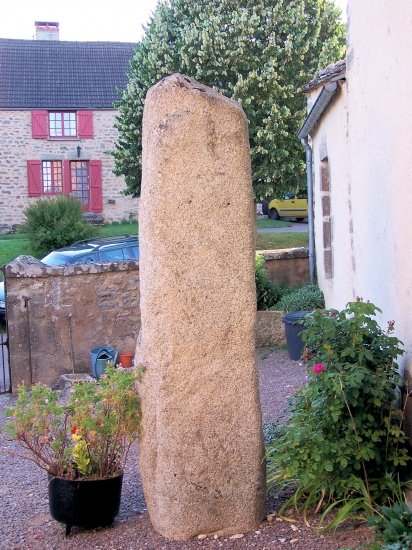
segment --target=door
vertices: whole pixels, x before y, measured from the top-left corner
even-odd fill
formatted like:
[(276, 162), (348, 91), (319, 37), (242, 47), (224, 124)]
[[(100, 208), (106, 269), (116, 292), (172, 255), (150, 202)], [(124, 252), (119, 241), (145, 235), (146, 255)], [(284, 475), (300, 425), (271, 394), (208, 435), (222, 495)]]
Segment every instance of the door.
[(81, 203), (85, 212), (90, 212), (90, 195), (89, 172), (89, 161), (70, 161), (70, 168), (71, 194), (77, 197)]

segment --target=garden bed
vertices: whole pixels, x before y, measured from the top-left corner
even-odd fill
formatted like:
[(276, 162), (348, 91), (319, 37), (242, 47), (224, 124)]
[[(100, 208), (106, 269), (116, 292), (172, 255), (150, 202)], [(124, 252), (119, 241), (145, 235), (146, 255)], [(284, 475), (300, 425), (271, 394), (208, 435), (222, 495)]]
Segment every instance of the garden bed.
[[(173, 541), (166, 539), (154, 531), (147, 512), (140, 479), (136, 446), (125, 471), (122, 501), (119, 515), (111, 527), (88, 530), (74, 527), (70, 538), (64, 539), (64, 526), (51, 519), (48, 512), (47, 489), (47, 476), (35, 465), (6, 454), (2, 456), (0, 479), (2, 490), (2, 528), (0, 532), (0, 547), (38, 550), (58, 548), (64, 550), (91, 549), (112, 550), (135, 549), (167, 550), (216, 549), (221, 547), (230, 549), (279, 550), (286, 548), (302, 550), (336, 550), (357, 545), (374, 537), (371, 530), (351, 524), (345, 525), (336, 532), (317, 537), (315, 530), (315, 522), (309, 518), (310, 528), (304, 524), (301, 517), (289, 516), (292, 522), (278, 521), (275, 514), (270, 521), (264, 521), (258, 530), (245, 533), (243, 537), (235, 539), (229, 537), (207, 538), (203, 540)], [(298, 362), (290, 360), (286, 350), (273, 350), (269, 348), (260, 348), (256, 350), (259, 369), (262, 416), (264, 422), (271, 422), (281, 417), (287, 401), (297, 388), (306, 382), (306, 367)], [(272, 493), (268, 502), (268, 511), (276, 511), (284, 501), (285, 495)], [(9, 396), (0, 396), (0, 424), (4, 423), (4, 406), (9, 400)], [(12, 449), (12, 443), (2, 442), (3, 450)]]

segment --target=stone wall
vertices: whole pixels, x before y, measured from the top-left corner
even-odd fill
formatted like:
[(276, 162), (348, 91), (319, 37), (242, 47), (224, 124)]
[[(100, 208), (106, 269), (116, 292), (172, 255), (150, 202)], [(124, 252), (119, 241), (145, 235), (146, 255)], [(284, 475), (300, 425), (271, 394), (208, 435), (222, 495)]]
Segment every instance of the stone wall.
[(2, 224), (18, 224), (22, 222), (24, 209), (37, 199), (28, 197), (27, 167), (26, 160), (58, 160), (62, 159), (77, 160), (77, 146), (81, 145), (81, 153), (80, 160), (102, 160), (103, 200), (103, 214), (105, 222), (119, 221), (130, 216), (137, 216), (138, 200), (119, 194), (125, 187), (124, 178), (113, 175), (114, 160), (110, 153), (114, 148), (114, 143), (118, 136), (118, 132), (114, 127), (116, 110), (102, 110), (93, 112), (94, 138), (86, 139), (32, 139), (31, 134), (31, 111), (27, 111), (0, 111), (0, 145), (2, 153), (0, 157), (0, 207)]
[(265, 262), (264, 267), (268, 274), (269, 279), (277, 285), (296, 287), (310, 282), (309, 269), (309, 253), (307, 248), (294, 248), (292, 249), (269, 250), (257, 251), (257, 254), (263, 255)]
[(13, 392), (22, 381), (30, 385), (30, 361), (33, 382), (40, 382), (52, 387), (57, 383), (60, 375), (72, 372), (69, 317), (71, 326), (74, 370), (91, 374), (90, 350), (98, 346), (109, 345), (123, 352), (134, 352), (140, 325), (139, 290), (139, 262), (131, 261), (96, 264), (83, 264), (49, 267), (29, 256), (21, 256), (6, 267), (7, 307), (9, 334), (9, 350)]
[[(34, 380), (51, 385), (56, 384), (59, 374), (72, 371), (69, 336), (68, 315), (72, 313), (74, 359), (76, 372), (91, 372), (89, 350), (100, 345), (112, 345), (125, 351), (134, 351), (135, 342), (140, 325), (139, 292), (139, 271), (138, 262), (108, 263), (97, 265), (91, 264), (50, 268), (30, 257), (20, 257), (6, 267), (7, 285), (7, 304), (12, 372), (12, 379), (15, 391), (19, 382), (24, 379), (29, 381), (29, 351), (27, 333), (27, 310), (24, 306), (24, 296), (29, 297), (29, 320), (32, 337), (32, 362), (34, 366)], [(271, 279), (278, 284), (301, 284), (308, 282), (307, 249), (294, 251), (260, 251), (266, 258), (265, 266)], [(255, 344), (259, 346), (267, 344), (282, 345), (286, 344), (284, 326), (282, 322), (283, 312), (273, 311), (257, 311)], [(50, 352), (46, 347), (50, 339)]]

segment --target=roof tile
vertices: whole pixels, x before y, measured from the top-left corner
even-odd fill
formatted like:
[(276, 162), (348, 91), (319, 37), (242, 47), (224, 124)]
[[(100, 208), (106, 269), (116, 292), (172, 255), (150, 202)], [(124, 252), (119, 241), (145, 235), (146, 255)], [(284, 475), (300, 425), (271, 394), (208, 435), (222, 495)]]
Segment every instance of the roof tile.
[(113, 108), (113, 103), (119, 99), (116, 89), (124, 90), (128, 82), (127, 74), (130, 70), (130, 61), (133, 55), (133, 50), (138, 47), (138, 43), (102, 42), (79, 42), (32, 40), (0, 39), (0, 109), (102, 109)]
[(314, 78), (307, 84), (302, 87), (301, 91), (306, 93), (315, 88), (321, 85), (325, 85), (326, 83), (340, 79), (345, 78), (346, 70), (346, 58), (339, 61), (331, 64), (323, 70)]

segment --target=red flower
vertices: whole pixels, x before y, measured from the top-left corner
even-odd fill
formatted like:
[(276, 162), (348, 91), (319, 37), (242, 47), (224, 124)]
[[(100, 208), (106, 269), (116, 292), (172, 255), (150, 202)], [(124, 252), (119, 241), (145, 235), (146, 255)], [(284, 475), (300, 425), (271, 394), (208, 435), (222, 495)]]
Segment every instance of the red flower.
[(75, 427), (71, 430), (71, 434), (75, 434), (77, 431), (77, 427)]
[(315, 374), (318, 374), (325, 370), (325, 368), (323, 364), (317, 364), (313, 365), (312, 369)]
[(23, 433), (19, 433), (17, 437), (19, 440), (23, 439), (24, 435)]

